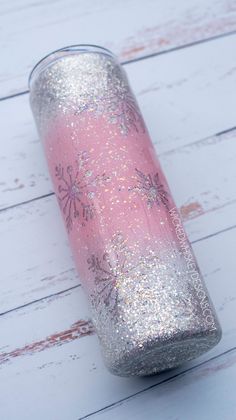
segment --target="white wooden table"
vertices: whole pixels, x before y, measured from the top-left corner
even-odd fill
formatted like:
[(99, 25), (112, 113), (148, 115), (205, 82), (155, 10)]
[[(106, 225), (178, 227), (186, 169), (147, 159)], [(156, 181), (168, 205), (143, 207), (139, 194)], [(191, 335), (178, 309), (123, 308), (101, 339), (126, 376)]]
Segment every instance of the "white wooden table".
[[(236, 264), (236, 0), (56, 0), (13, 0), (0, 3), (1, 43), (0, 82), (0, 243), (1, 269), (0, 300), (0, 420), (67, 420), (90, 419), (224, 420), (236, 418), (236, 318), (235, 314), (236, 288), (235, 270)], [(202, 357), (175, 370), (158, 376), (140, 379), (126, 379), (113, 376), (108, 373), (102, 362), (97, 338), (93, 331), (85, 298), (75, 271), (65, 231), (53, 193), (45, 161), (28, 103), (27, 78), (30, 69), (42, 56), (56, 48), (75, 43), (96, 43), (112, 49), (123, 61), (142, 110), (195, 252), (223, 328), (223, 338), (219, 345)]]

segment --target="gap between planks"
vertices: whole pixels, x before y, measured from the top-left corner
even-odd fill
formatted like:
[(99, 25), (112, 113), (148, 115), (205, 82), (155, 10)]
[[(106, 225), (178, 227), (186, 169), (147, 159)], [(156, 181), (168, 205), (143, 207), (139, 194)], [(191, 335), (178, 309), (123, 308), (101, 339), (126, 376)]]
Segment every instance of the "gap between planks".
[[(194, 146), (202, 143), (206, 141), (232, 133), (236, 132), (236, 126), (234, 126), (230, 128), (216, 133), (211, 136), (210, 136), (200, 139), (197, 140), (192, 143), (185, 145), (180, 145), (175, 148), (172, 149), (165, 152), (159, 153), (158, 152), (158, 157), (161, 158), (161, 157), (175, 153), (179, 150), (180, 150), (189, 146)], [(0, 208), (0, 214), (3, 212), (9, 211), (18, 207), (21, 206), (27, 205), (36, 201), (48, 198), (55, 195), (55, 192), (51, 192), (35, 197), (34, 198), (27, 200), (8, 206)], [(180, 210), (181, 216), (183, 220), (189, 220), (188, 215), (188, 211), (182, 211), (182, 213), (180, 208)]]
[[(88, 313), (84, 305), (85, 299), (81, 296), (82, 300), (78, 300), (78, 293), (68, 295), (61, 299), (52, 299), (53, 308), (47, 303), (35, 307), (36, 310), (22, 311), (6, 319), (6, 324), (1, 324), (11, 343), (9, 347), (5, 349), (6, 337), (2, 336), (2, 350), (6, 352), (3, 365), (2, 376), (7, 375), (8, 386), (12, 379), (10, 372), (14, 374), (20, 369), (21, 374), (29, 378), (38, 371), (41, 379), (46, 378), (46, 383), (52, 375), (51, 365), (55, 359), (63, 360), (63, 366), (59, 371), (65, 373), (65, 382), (60, 383), (61, 373), (58, 380), (58, 388), (52, 396), (54, 403), (59, 389), (67, 383), (65, 370), (70, 369), (68, 375), (72, 375), (74, 379), (69, 379), (68, 386), (74, 386), (80, 378), (80, 373), (88, 374), (87, 383), (84, 390), (79, 390), (85, 400), (86, 392), (95, 392), (101, 381), (104, 380), (104, 386), (114, 386), (116, 391), (111, 395), (103, 397), (103, 394), (99, 387), (97, 401), (87, 401), (87, 409), (81, 409), (78, 415), (82, 416), (114, 403), (114, 397), (119, 400), (139, 391), (141, 386), (149, 387), (151, 383), (163, 380), (166, 376), (156, 377), (141, 384), (136, 381), (128, 386), (124, 385), (125, 390), (123, 392), (122, 381), (113, 379), (105, 373), (99, 356), (98, 346), (93, 346), (98, 339), (91, 337), (92, 332), (78, 344), (76, 339), (81, 337), (81, 325), (85, 332), (89, 332), (83, 320), (87, 319)], [(203, 254), (207, 254), (208, 248), (213, 250), (205, 259), (204, 277), (209, 278), (209, 284), (214, 285), (212, 292), (218, 302), (218, 311), (224, 310), (221, 315), (225, 333), (224, 340), (215, 348), (214, 352), (205, 356), (209, 358), (227, 351), (235, 345), (235, 320), (229, 315), (232, 313), (235, 297), (232, 274), (234, 264), (230, 264), (229, 256), (225, 254), (223, 261), (223, 265), (219, 263), (222, 243), (233, 249), (235, 242), (235, 235), (231, 233), (222, 238), (205, 243)], [(71, 396), (67, 395), (66, 400), (72, 410), (76, 409), (77, 396)], [(222, 284), (222, 292), (217, 286), (219, 280), (229, 275), (229, 284)], [(17, 344), (11, 332), (16, 320), (18, 325)], [(72, 354), (77, 356), (76, 362), (70, 368), (68, 361)], [(37, 370), (43, 362), (48, 367), (47, 373)], [(63, 313), (67, 308), (69, 313), (65, 320), (64, 315), (58, 319), (58, 315)], [(53, 322), (47, 320), (55, 310), (55, 316)], [(37, 331), (39, 325), (44, 324), (43, 331)], [(54, 374), (58, 373), (58, 367), (55, 366)], [(29, 338), (28, 331), (34, 326)], [(195, 363), (201, 363), (203, 359), (198, 359)], [(222, 271), (218, 272), (217, 267), (222, 267)], [(217, 241), (216, 250), (213, 246)], [(228, 300), (230, 295), (234, 300)], [(95, 370), (90, 370), (92, 364)], [(77, 301), (80, 308), (77, 310)], [(23, 323), (22, 333), (20, 327)], [(76, 418), (76, 411), (73, 418)], [(173, 372), (168, 373), (173, 376)], [(124, 379), (124, 384), (128, 383)], [(213, 258), (216, 253), (217, 257)], [(199, 246), (199, 250), (203, 247)]]
[[(123, 398), (100, 409), (78, 418), (77, 420), (83, 420), (92, 417), (97, 417), (97, 415), (101, 414), (116, 408), (116, 407), (121, 406), (125, 403), (131, 401), (135, 398), (150, 391), (151, 390), (170, 382), (172, 382), (190, 373), (210, 364), (215, 361), (218, 362), (226, 356), (233, 356), (235, 352), (235, 357), (232, 359), (234, 364), (236, 360), (236, 347), (232, 347), (231, 349), (225, 351), (218, 355), (214, 356), (211, 358), (182, 371), (167, 378), (166, 378), (159, 382), (137, 392), (127, 397)], [(217, 371), (223, 368), (228, 367), (232, 364), (227, 361), (225, 363), (219, 364), (219, 367), (216, 367), (216, 371)]]
[[(180, 209), (184, 217), (184, 221), (190, 221), (194, 219), (200, 219), (213, 210), (218, 210), (226, 206), (231, 207), (229, 204), (233, 204), (233, 208), (235, 207), (233, 202), (220, 203), (223, 205), (216, 207), (214, 205), (214, 200), (210, 208), (201, 208), (201, 211), (199, 211), (199, 204), (197, 208), (196, 207), (197, 201), (193, 202), (193, 200), (185, 205), (181, 205)], [(227, 225), (219, 226), (218, 222), (215, 225), (214, 230), (204, 229), (202, 230), (201, 234), (194, 238), (191, 242), (193, 244), (202, 240), (204, 240), (216, 235), (217, 234), (225, 232), (232, 229), (235, 225), (232, 210), (230, 210), (232, 214), (231, 221), (227, 221)], [(54, 291), (47, 293), (41, 297), (34, 299), (32, 295), (32, 299), (28, 302), (24, 302), (21, 306), (21, 302), (17, 302), (12, 308), (6, 308), (6, 310), (2, 310), (2, 315), (13, 311), (17, 309), (31, 304), (32, 303), (40, 301), (48, 297), (62, 293), (65, 291), (73, 289), (73, 287), (78, 287), (78, 284), (76, 284), (71, 287), (63, 287), (63, 289), (59, 291)], [(193, 147), (199, 150), (199, 145), (204, 142), (209, 143), (209, 137), (204, 140), (200, 140), (195, 143), (191, 145), (184, 146), (180, 146), (177, 148), (163, 153), (163, 155), (172, 154), (176, 153), (176, 150), (183, 149), (185, 155), (185, 148), (188, 152), (189, 147)], [(231, 140), (235, 138), (232, 136), (226, 136), (233, 131), (228, 129), (226, 132), (224, 130), (223, 136), (227, 137)], [(216, 143), (220, 142), (225, 149), (224, 143), (222, 143), (225, 139), (225, 137), (218, 140), (216, 135), (214, 138), (216, 138)], [(74, 279), (74, 283), (77, 283), (76, 278), (73, 275)], [(215, 141), (210, 141), (210, 144), (215, 144)], [(219, 136), (223, 135), (219, 132)], [(18, 205), (16, 207), (20, 208)], [(14, 213), (12, 217), (10, 218), (14, 217)], [(36, 199), (31, 200), (35, 201)], [(212, 199), (213, 201), (214, 195)], [(68, 267), (72, 266), (68, 265)]]
[[(107, 0), (80, 2), (68, 1), (66, 9), (60, 2), (53, 2), (53, 8), (50, 2), (37, 3), (36, 8), (32, 8), (32, 2), (28, 0), (22, 9), (18, 7), (7, 10), (2, 9), (1, 15), (2, 23), (5, 27), (5, 40), (2, 53), (3, 63), (1, 79), (3, 97), (24, 90), (28, 70), (33, 66), (33, 57), (36, 62), (48, 52), (77, 42), (99, 44), (114, 51), (121, 59), (130, 60), (146, 55), (207, 38), (227, 33), (236, 29), (235, 18), (235, 6), (232, 1), (208, 0), (196, 0), (174, 3), (170, 0), (160, 1), (157, 9), (155, 0), (148, 0), (144, 3), (133, 0), (114, 2), (107, 2)], [(43, 39), (47, 39), (47, 43), (40, 42)], [(20, 25), (24, 20), (24, 28)], [(14, 51), (10, 56), (9, 51)]]
[[(125, 66), (131, 64), (148, 59), (149, 59), (162, 55), (181, 50), (196, 46), (202, 44), (217, 40), (218, 39), (232, 36), (236, 34), (236, 31), (229, 31), (231, 32), (224, 33), (206, 38), (201, 40), (194, 41), (189, 43), (174, 47), (164, 50), (149, 54), (144, 55), (140, 57), (135, 58), (125, 61), (121, 61), (120, 63)], [(22, 96), (30, 93), (29, 89), (28, 89), (17, 93), (1, 97), (0, 96), (0, 101), (3, 101), (11, 99), (20, 96)]]
[[(70, 292), (80, 287), (81, 287), (81, 282), (76, 285), (59, 291), (42, 297), (26, 303), (10, 309), (1, 313), (0, 314), (0, 318), (3, 317), (8, 314), (19, 310), (25, 308), (32, 306), (40, 302), (46, 301), (47, 300), (64, 294), (68, 292)], [(190, 242), (191, 244), (192, 245), (206, 240), (216, 236), (232, 230), (236, 228), (236, 224), (225, 229), (218, 231), (206, 236)]]
[[(206, 43), (193, 49), (186, 50), (145, 61), (132, 65), (127, 68), (131, 83), (140, 101), (140, 106), (148, 126), (155, 147), (160, 153), (197, 140), (212, 136), (219, 131), (223, 131), (235, 125), (235, 116), (233, 112), (235, 101), (231, 87), (235, 82), (235, 62), (231, 53), (235, 40), (235, 36), (219, 40), (212, 44)], [(3, 120), (1, 126), (1, 132), (6, 144), (3, 143), (1, 153), (2, 164), (1, 169), (1, 207), (5, 208), (52, 192), (52, 186), (50, 182), (45, 160), (42, 154), (40, 142), (36, 134), (27, 96), (21, 96), (10, 101), (2, 103)], [(13, 117), (15, 125), (9, 127), (9, 122)], [(225, 111), (222, 115), (222, 106), (224, 106)], [(229, 169), (232, 173), (232, 162)], [(224, 60), (221, 58), (225, 51)]]

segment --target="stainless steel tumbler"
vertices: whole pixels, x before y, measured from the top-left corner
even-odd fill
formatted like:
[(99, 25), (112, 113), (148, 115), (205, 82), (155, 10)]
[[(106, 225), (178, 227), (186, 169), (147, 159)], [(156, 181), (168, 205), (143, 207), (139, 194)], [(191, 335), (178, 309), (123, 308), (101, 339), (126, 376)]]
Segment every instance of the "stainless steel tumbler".
[(100, 340), (106, 364), (112, 373), (123, 376), (152, 374), (177, 366), (206, 352), (220, 340), (221, 330), (214, 310), (170, 192), (156, 155), (136, 100), (131, 90), (124, 70), (114, 55), (104, 48), (87, 45), (79, 45), (62, 49), (52, 53), (37, 64), (30, 75), (30, 103), (47, 158), (49, 169), (70, 241), (79, 275), (90, 302), (93, 322)]

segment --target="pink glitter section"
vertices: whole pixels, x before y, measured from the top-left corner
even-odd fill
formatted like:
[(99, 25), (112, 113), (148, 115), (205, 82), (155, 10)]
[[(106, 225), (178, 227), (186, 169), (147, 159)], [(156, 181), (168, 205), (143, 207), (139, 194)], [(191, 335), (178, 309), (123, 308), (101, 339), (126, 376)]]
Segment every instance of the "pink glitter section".
[[(89, 271), (87, 261), (92, 252), (97, 255), (102, 253), (113, 236), (120, 231), (127, 240), (126, 245), (132, 247), (134, 243), (139, 243), (139, 247), (145, 255), (145, 249), (153, 244), (156, 239), (165, 241), (174, 240), (174, 234), (164, 222), (168, 217), (168, 208), (174, 206), (171, 196), (151, 142), (148, 133), (142, 129), (138, 132), (133, 129), (125, 136), (118, 132), (116, 125), (108, 122), (104, 116), (95, 116), (88, 112), (80, 116), (67, 116), (61, 115), (54, 123), (45, 139), (46, 152), (50, 171), (65, 221), (70, 207), (72, 223), (69, 234), (76, 264), (85, 287), (92, 286), (93, 280)], [(76, 200), (77, 217), (75, 213), (73, 199), (71, 204), (67, 194), (69, 188), (73, 198), (73, 187), (78, 196)], [(58, 178), (56, 169), (59, 165), (63, 169), (66, 182), (62, 181)], [(88, 208), (87, 217), (83, 217), (84, 213), (84, 208)], [(73, 184), (75, 177), (78, 182), (77, 187)]]

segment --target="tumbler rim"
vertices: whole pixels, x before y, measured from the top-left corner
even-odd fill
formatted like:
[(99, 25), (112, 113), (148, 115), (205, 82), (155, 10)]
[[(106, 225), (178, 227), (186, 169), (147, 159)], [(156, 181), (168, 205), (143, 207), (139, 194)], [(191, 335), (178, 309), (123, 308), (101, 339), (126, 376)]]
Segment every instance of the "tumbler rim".
[(30, 88), (33, 77), (35, 73), (39, 72), (45, 67), (55, 60), (63, 57), (63, 55), (58, 57), (53, 58), (54, 54), (55, 56), (59, 53), (68, 52), (72, 54), (78, 53), (98, 53), (108, 55), (115, 58), (116, 56), (108, 49), (104, 47), (94, 44), (72, 44), (52, 51), (39, 60), (34, 66), (30, 72), (28, 79), (28, 86), (30, 90)]

